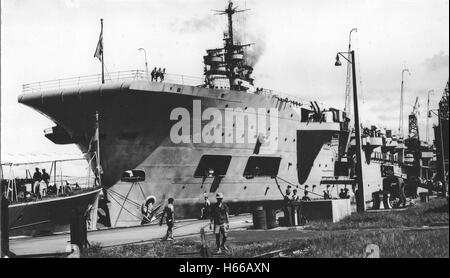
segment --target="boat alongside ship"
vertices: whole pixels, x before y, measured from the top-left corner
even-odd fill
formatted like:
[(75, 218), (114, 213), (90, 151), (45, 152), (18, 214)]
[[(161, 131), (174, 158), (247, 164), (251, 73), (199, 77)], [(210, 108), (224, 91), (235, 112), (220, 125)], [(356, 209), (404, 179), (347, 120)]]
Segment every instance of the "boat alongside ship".
[[(27, 169), (25, 177), (21, 177), (11, 168), (15, 167), (19, 168), (24, 167), (28, 168), (31, 165), (41, 165), (38, 163), (3, 163), (0, 168), (2, 177), (1, 190), (8, 201), (8, 212), (9, 236), (21, 236), (25, 235), (32, 236), (51, 234), (59, 232), (68, 232), (71, 219), (75, 213), (86, 215), (87, 219), (91, 223), (90, 228), (95, 228), (96, 225), (98, 201), (101, 193), (101, 188), (87, 184), (69, 183), (67, 179), (63, 179), (62, 171), (56, 179), (56, 162), (60, 164), (64, 161), (52, 161), (51, 168), (55, 174), (46, 186), (44, 195), (38, 194), (36, 188), (33, 189), (35, 181)], [(2, 172), (5, 167), (10, 168), (9, 177), (6, 178)]]

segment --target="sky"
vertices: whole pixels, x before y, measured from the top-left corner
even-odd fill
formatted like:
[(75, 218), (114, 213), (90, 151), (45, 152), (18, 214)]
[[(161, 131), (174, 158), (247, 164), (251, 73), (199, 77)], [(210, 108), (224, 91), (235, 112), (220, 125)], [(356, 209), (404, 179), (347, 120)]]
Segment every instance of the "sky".
[[(431, 106), (435, 110), (449, 76), (449, 0), (277, 0), (236, 0), (234, 5), (251, 10), (239, 15), (236, 25), (243, 42), (255, 43), (253, 51), (259, 53), (254, 72), (256, 85), (324, 103), (342, 109), (344, 105), (346, 78), (346, 67), (334, 67), (336, 52), (347, 50), (349, 30), (359, 28), (352, 36), (352, 46), (356, 53), (356, 69), (362, 121), (382, 125), (394, 130), (398, 129), (401, 77), (402, 69), (408, 68), (412, 74), (405, 76), (405, 130), (407, 130), (407, 115), (411, 112), (416, 97), (419, 97), (420, 109), (419, 122), (421, 137), (425, 138), (427, 92), (432, 89)], [(149, 67), (165, 67), (168, 73), (201, 76), (203, 72), (203, 58), (206, 49), (221, 47), (226, 20), (224, 16), (214, 15), (213, 10), (225, 8), (228, 0), (89, 0), (1, 0), (1, 142), (2, 162), (9, 159), (26, 160), (33, 154), (35, 159), (81, 155), (80, 151), (73, 145), (56, 145), (44, 137), (43, 130), (55, 124), (34, 110), (16, 102), (24, 83), (101, 73), (101, 63), (93, 57), (100, 31), (100, 18), (104, 19), (104, 53), (107, 72), (145, 68), (143, 54), (138, 48), (146, 49)]]

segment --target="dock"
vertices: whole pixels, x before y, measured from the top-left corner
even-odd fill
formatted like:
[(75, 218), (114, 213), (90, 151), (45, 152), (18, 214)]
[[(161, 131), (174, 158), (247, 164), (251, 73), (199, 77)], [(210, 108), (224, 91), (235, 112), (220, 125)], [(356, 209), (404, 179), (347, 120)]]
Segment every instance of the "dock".
[[(164, 237), (167, 227), (166, 225), (151, 224), (149, 225), (120, 228), (110, 228), (93, 231), (88, 231), (88, 239), (91, 244), (99, 244), (103, 247), (110, 247), (128, 244), (136, 244), (157, 241)], [(18, 256), (36, 257), (47, 256), (51, 254), (64, 253), (67, 245), (70, 244), (70, 233), (62, 234), (37, 237), (22, 237), (10, 238), (10, 250)], [(209, 220), (198, 220), (192, 219), (190, 220), (183, 220), (176, 222), (173, 231), (175, 240), (199, 235), (201, 228), (206, 227), (206, 232), (211, 232), (209, 229)], [(230, 217), (230, 230), (237, 230), (251, 227), (253, 224), (251, 220), (252, 218), (250, 214)]]

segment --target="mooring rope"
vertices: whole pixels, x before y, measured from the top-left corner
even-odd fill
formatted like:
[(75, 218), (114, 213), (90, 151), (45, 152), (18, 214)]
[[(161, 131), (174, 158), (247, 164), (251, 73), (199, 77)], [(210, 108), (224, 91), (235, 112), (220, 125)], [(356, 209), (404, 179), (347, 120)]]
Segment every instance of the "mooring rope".
[(323, 198), (323, 195), (319, 194), (316, 193), (301, 187), (298, 185), (296, 185), (278, 176), (275, 179), (276, 182), (279, 187), (278, 183), (277, 178), (281, 180), (290, 185), (300, 189), (304, 191), (308, 191), (310, 193), (314, 195), (316, 195), (322, 198)]

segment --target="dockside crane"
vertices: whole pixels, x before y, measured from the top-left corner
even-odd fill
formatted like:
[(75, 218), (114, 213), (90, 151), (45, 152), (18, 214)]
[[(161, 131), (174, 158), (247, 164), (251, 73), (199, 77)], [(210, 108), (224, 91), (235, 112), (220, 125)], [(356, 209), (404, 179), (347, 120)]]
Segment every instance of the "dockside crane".
[(418, 115), (420, 114), (419, 110), (420, 106), (419, 101), (419, 97), (416, 97), (416, 100), (411, 113), (409, 116), (408, 134), (409, 134), (408, 138), (411, 140), (415, 140), (420, 141), (419, 136), (418, 119)]

